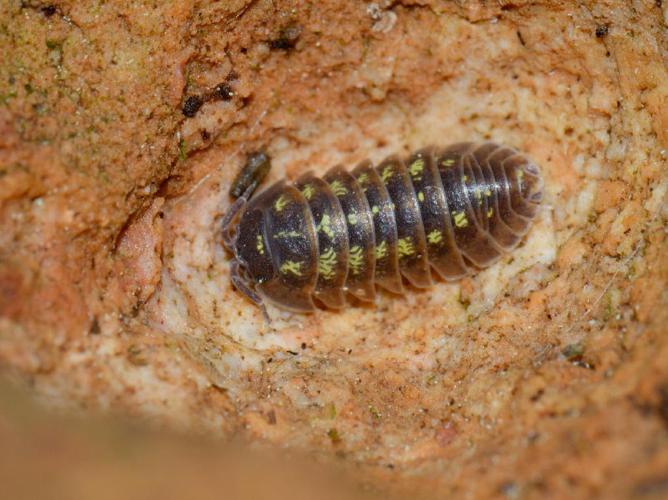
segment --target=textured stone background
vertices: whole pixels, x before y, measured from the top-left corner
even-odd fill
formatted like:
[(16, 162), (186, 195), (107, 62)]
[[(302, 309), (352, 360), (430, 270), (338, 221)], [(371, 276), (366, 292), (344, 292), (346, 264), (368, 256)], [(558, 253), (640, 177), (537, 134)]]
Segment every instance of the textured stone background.
[[(667, 6), (657, 2), (317, 2), (256, 2), (4, 2), (0, 7), (0, 358), (2, 370), (52, 407), (128, 415), (161, 427), (288, 448), (345, 469), (358, 481), (382, 492), (520, 496), (665, 495), (668, 490), (668, 261), (666, 257), (668, 135)], [(342, 312), (321, 311), (308, 317), (271, 310), (271, 325), (231, 288), (217, 230), (229, 183), (249, 152), (265, 146), (274, 160), (273, 178), (372, 159), (428, 145), (489, 138), (523, 149), (541, 165), (546, 179), (546, 204), (524, 245), (502, 262), (475, 277), (398, 298), (382, 295), (376, 308), (354, 306)], [(6, 399), (6, 428), (21, 444), (32, 432), (15, 428), (12, 399)], [(109, 446), (92, 432), (82, 446)]]

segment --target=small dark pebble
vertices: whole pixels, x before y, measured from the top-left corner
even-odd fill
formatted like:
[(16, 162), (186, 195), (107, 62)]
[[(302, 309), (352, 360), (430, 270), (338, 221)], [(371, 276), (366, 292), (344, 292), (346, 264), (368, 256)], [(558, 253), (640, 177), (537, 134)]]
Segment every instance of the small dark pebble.
[(281, 30), (277, 38), (269, 41), (270, 48), (276, 50), (289, 50), (295, 47), (297, 41), (302, 31), (302, 27), (296, 24), (292, 24)]
[(94, 318), (92, 322), (90, 327), (89, 332), (92, 335), (97, 335), (101, 333), (101, 331), (99, 323), (97, 318)]
[(607, 25), (598, 25), (595, 30), (595, 34), (597, 38), (601, 38), (605, 37), (608, 33), (609, 30)]
[(306, 347), (306, 343), (302, 342), (301, 344), (301, 348), (302, 350), (306, 349), (307, 345)]
[(41, 11), (46, 17), (50, 17), (54, 15), (56, 12), (56, 7), (53, 5), (47, 5), (43, 7), (42, 7)]
[(595, 367), (584, 358), (584, 347), (580, 342), (568, 345), (562, 349), (561, 353), (566, 359), (574, 365), (583, 368), (593, 370)]
[(518, 29), (516, 33), (516, 34), (522, 46), (526, 46), (526, 43), (520, 31)]
[(331, 428), (327, 433), (327, 434), (331, 441), (331, 443), (335, 445), (341, 442), (341, 437), (336, 428)]
[(275, 50), (279, 49), (282, 50), (288, 50), (294, 47), (294, 43), (286, 39), (280, 38), (278, 39), (272, 40), (269, 42), (270, 48)]
[(139, 315), (139, 313), (140, 309), (139, 304), (134, 304), (131, 309), (130, 312), (130, 317), (135, 318)]
[(296, 355), (294, 356), (298, 355), (298, 352), (293, 351), (289, 350), (287, 350), (288, 353), (292, 355)]
[(183, 115), (187, 117), (194, 117), (201, 107), (203, 103), (202, 99), (198, 96), (189, 96), (186, 100), (183, 106), (182, 111)]
[(214, 90), (214, 95), (215, 97), (224, 101), (230, 101), (234, 95), (234, 92), (230, 85), (226, 83), (221, 83), (216, 86)]
[(570, 344), (563, 348), (561, 352), (566, 359), (571, 362), (576, 360), (582, 357), (584, 353), (584, 348), (582, 344), (578, 342), (579, 343)]
[(202, 129), (200, 132), (202, 140), (206, 142), (207, 141), (210, 139), (210, 134), (206, 129)]
[(544, 394), (544, 390), (542, 389), (540, 389), (530, 397), (530, 401), (535, 402), (539, 400)]

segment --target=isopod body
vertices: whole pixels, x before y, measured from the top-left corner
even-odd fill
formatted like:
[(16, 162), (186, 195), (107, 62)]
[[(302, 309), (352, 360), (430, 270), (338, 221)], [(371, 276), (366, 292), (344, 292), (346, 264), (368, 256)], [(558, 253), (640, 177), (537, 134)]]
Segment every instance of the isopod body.
[(543, 183), (538, 167), (523, 154), (509, 147), (487, 142), (454, 144), (443, 149), (427, 148), (417, 151), (405, 160), (390, 156), (375, 167), (367, 161), (348, 172), (340, 166), (330, 169), (322, 178), (306, 173), (292, 183), (281, 180), (254, 197), (251, 188), (235, 202), (226, 215), (223, 230), (224, 243), (233, 254), (232, 277), (234, 285), (260, 306), (265, 299), (282, 308), (302, 312), (315, 310), (314, 299), (330, 308), (343, 308), (348, 293), (364, 301), (374, 301), (377, 285), (397, 294), (405, 292), (404, 278), (416, 288), (432, 286), (432, 270), (445, 280), (454, 280), (491, 265), (517, 245), (528, 230), (542, 200)]

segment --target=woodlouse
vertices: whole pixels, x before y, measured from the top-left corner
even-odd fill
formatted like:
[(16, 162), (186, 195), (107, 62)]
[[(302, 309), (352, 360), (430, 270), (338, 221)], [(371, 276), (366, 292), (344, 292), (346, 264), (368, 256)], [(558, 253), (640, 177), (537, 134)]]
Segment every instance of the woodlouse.
[(405, 291), (402, 276), (416, 288), (432, 286), (432, 268), (444, 280), (460, 279), (477, 269), (488, 267), (516, 246), (528, 230), (542, 199), (543, 182), (538, 167), (524, 155), (512, 148), (491, 143), (467, 143), (454, 144), (444, 149), (427, 148), (417, 151), (404, 161), (393, 155), (374, 167), (370, 162), (363, 162), (350, 172), (339, 166), (330, 169), (321, 179), (308, 172), (292, 183), (281, 180), (251, 199), (253, 192), (267, 171), (266, 157), (252, 158), (233, 186), (236, 195), (242, 193), (225, 215), (223, 222), (223, 243), (234, 255), (230, 275), (236, 288), (262, 307), (265, 299), (284, 309), (302, 312), (314, 311), (314, 298), (329, 308), (342, 308), (346, 303), (346, 292), (364, 301), (374, 301), (376, 284), (396, 294)]

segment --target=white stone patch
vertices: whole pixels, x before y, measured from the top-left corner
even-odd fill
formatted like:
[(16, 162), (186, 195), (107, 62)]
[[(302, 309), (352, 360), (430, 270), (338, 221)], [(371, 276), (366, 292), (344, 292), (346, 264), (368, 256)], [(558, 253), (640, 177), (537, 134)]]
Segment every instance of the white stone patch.
[(668, 181), (661, 181), (656, 184), (653, 189), (652, 194), (649, 198), (645, 203), (645, 207), (650, 213), (654, 214), (659, 212), (662, 206), (668, 205), (668, 198), (667, 194), (668, 190)]
[[(524, 244), (512, 252), (511, 256), (507, 257), (491, 267), (481, 272), (476, 279), (476, 283), (479, 287), (467, 311), (469, 315), (476, 317), (493, 307), (498, 297), (506, 288), (508, 283), (512, 281), (515, 276), (539, 265), (546, 267), (555, 261), (557, 253), (557, 243), (552, 218), (549, 210), (541, 210)], [(540, 276), (534, 276), (532, 281), (536, 283), (540, 280)]]

